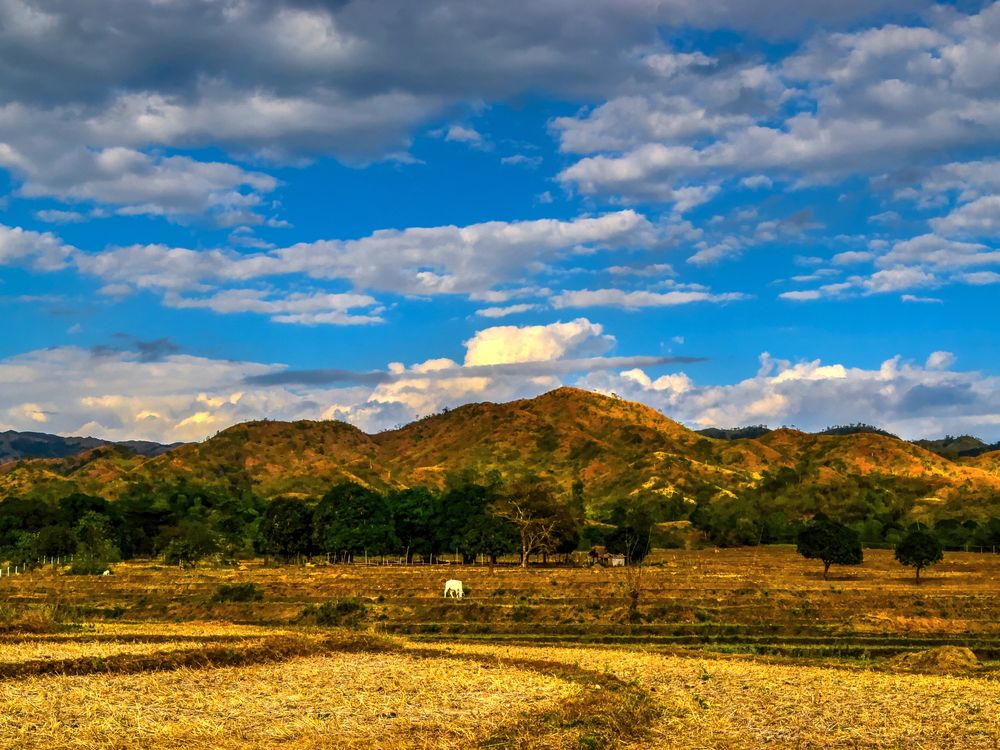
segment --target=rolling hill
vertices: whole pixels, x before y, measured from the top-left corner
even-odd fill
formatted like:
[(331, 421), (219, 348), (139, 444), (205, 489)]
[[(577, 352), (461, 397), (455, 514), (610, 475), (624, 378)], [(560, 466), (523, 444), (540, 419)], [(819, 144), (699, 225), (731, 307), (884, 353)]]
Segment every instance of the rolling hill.
[(567, 491), (576, 482), (582, 482), (588, 507), (593, 512), (613, 502), (641, 497), (693, 506), (698, 502), (729, 503), (751, 500), (795, 513), (815, 512), (831, 503), (846, 503), (858, 493), (891, 496), (918, 517), (989, 517), (1000, 503), (1000, 452), (956, 461), (897, 438), (871, 432), (814, 435), (789, 429), (772, 430), (753, 438), (714, 439), (691, 430), (644, 405), (571, 388), (561, 388), (538, 397), (506, 403), (476, 403), (431, 416), (392, 431), (369, 435), (343, 422), (250, 422), (236, 425), (203, 442), (183, 445), (158, 456), (143, 456), (123, 446), (101, 445), (69, 457), (23, 460), (0, 466), (0, 497), (31, 495), (55, 498), (76, 490), (113, 498), (135, 485), (186, 483), (248, 489), (267, 499), (281, 495), (318, 496), (336, 482), (349, 480), (381, 490), (422, 485), (442, 487), (450, 477), (464, 472), (482, 478), (495, 469), (505, 476), (542, 474)]

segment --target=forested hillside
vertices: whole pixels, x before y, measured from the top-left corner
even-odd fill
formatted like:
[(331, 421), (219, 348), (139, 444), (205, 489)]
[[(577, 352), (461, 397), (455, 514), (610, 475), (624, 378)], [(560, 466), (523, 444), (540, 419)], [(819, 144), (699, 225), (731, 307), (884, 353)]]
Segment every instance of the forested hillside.
[[(545, 489), (546, 502), (564, 507), (562, 526), (571, 528), (551, 550), (602, 539), (609, 530), (657, 525), (661, 529), (694, 528), (704, 540), (724, 545), (791, 540), (801, 521), (821, 512), (855, 526), (869, 544), (885, 543), (914, 521), (942, 527), (955, 545), (989, 540), (1000, 515), (1000, 452), (954, 460), (873, 429), (836, 428), (827, 434), (808, 434), (789, 429), (753, 430), (759, 437), (716, 439), (694, 432), (644, 405), (570, 388), (561, 388), (536, 398), (501, 404), (471, 404), (417, 421), (397, 430), (370, 435), (342, 422), (248, 422), (228, 429), (201, 443), (184, 445), (157, 456), (144, 456), (124, 446), (104, 444), (70, 456), (9, 462), (0, 471), (0, 547), (31, 546), (22, 537), (56, 525), (78, 535), (82, 508), (103, 518), (120, 554), (148, 554), (162, 551), (177, 539), (201, 539), (200, 545), (240, 554), (267, 549), (261, 529), (270, 502), (278, 498), (330, 514), (337, 503), (329, 496), (334, 487), (355, 487), (375, 505), (343, 523), (380, 529), (364, 543), (371, 548), (382, 531), (398, 551), (466, 548), (491, 549), (490, 535), (510, 541), (510, 525), (495, 525), (497, 503), (525, 483)], [(311, 550), (348, 551), (351, 547), (310, 526)], [(467, 533), (474, 526), (481, 538), (474, 545)], [(663, 544), (680, 543), (664, 531)], [(440, 533), (444, 518), (455, 528)]]

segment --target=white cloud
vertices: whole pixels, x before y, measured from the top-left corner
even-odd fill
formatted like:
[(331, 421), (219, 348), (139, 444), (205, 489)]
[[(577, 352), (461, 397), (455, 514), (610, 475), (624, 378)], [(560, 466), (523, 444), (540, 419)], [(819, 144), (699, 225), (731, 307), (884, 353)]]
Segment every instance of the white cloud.
[[(65, 434), (87, 434), (116, 439), (188, 440), (201, 438), (232, 422), (260, 416), (273, 408), (274, 415), (297, 416), (303, 412), (295, 408), (291, 400), (276, 391), (214, 409), (211, 421), (194, 417), (207, 409), (197, 398), (204, 393), (228, 395), (237, 391), (244, 376), (274, 371), (276, 366), (242, 362), (221, 361), (176, 354), (154, 362), (143, 360), (139, 353), (116, 352), (98, 356), (76, 346), (45, 349), (0, 360), (0, 413), (6, 413), (12, 428), (28, 429), (44, 415), (45, 430)], [(23, 418), (13, 418), (18, 411)]]
[(524, 154), (516, 154), (508, 156), (501, 157), (500, 161), (502, 165), (513, 166), (522, 166), (534, 169), (541, 165), (543, 159), (539, 156), (528, 156)]
[(583, 217), (568, 221), (546, 219), (520, 222), (489, 222), (462, 227), (450, 226), (379, 231), (359, 240), (304, 243), (276, 251), (272, 254), (281, 264), (283, 273), (304, 273), (317, 279), (347, 279), (360, 289), (387, 290), (410, 294), (464, 294), (486, 291), (501, 283), (517, 279), (541, 264), (591, 248), (647, 247), (657, 242), (656, 228), (641, 214), (627, 210), (595, 217)]
[[(344, 316), (339, 309), (303, 312), (301, 306), (350, 299), (354, 304), (363, 290), (414, 295), (460, 294), (487, 301), (500, 302), (523, 293), (542, 293), (534, 287), (506, 288), (505, 284), (524, 280), (525, 275), (539, 272), (549, 263), (599, 249), (648, 248), (669, 240), (674, 226), (656, 227), (636, 211), (627, 210), (594, 217), (582, 217), (569, 221), (541, 220), (379, 231), (357, 240), (334, 240), (303, 243), (266, 252), (250, 253), (218, 249), (198, 250), (160, 245), (137, 245), (109, 248), (101, 252), (84, 252), (64, 244), (53, 234), (32, 232), (0, 225), (0, 263), (27, 265), (49, 271), (71, 266), (103, 282), (103, 293), (121, 297), (133, 289), (149, 289), (170, 295), (167, 304), (226, 312), (260, 312), (282, 322), (319, 323), (348, 323), (377, 322), (377, 317)], [(317, 280), (346, 282), (359, 291), (354, 297), (226, 287), (256, 280), (303, 275)], [(375, 298), (364, 296), (365, 303), (352, 306), (375, 305)], [(182, 296), (191, 292), (207, 293), (202, 297)]]
[(642, 401), (685, 423), (697, 427), (720, 426), (725, 427), (764, 422), (773, 426), (792, 425), (805, 430), (818, 430), (832, 425), (856, 422), (874, 423), (906, 438), (972, 433), (992, 440), (1000, 435), (1000, 379), (977, 372), (952, 370), (954, 360), (945, 352), (931, 353), (926, 366), (903, 362), (897, 356), (873, 370), (815, 361), (793, 363), (762, 354), (760, 371), (754, 376), (730, 385), (700, 385), (681, 379), (681, 387), (660, 387), (640, 369), (619, 373), (590, 373), (579, 384)]
[(919, 265), (941, 270), (949, 270), (966, 268), (972, 266), (1000, 263), (1000, 251), (993, 250), (982, 244), (951, 240), (932, 233), (929, 233), (895, 243), (890, 251), (880, 256), (875, 263), (882, 267), (907, 264)]
[(615, 344), (614, 338), (603, 334), (603, 327), (582, 317), (572, 321), (542, 325), (518, 327), (514, 326), (499, 326), (481, 330), (465, 343), (466, 348), (465, 365), (473, 366), (543, 361), (601, 355)]
[(500, 318), (532, 311), (539, 309), (540, 305), (529, 303), (521, 303), (505, 306), (495, 306), (484, 308), (477, 310), (475, 314), (481, 317), (492, 318)]
[(28, 169), (14, 169), (23, 178), (19, 193), (27, 197), (55, 197), (67, 201), (119, 206), (122, 213), (163, 215), (198, 214), (214, 211), (221, 223), (239, 223), (229, 217), (240, 215), (256, 221), (253, 210), (261, 201), (261, 194), (274, 190), (278, 183), (273, 177), (257, 172), (248, 172), (234, 165), (216, 162), (203, 162), (180, 156), (155, 158), (136, 150), (118, 147), (96, 151), (82, 150), (68, 154), (53, 162), (37, 163), (33, 161)]
[[(345, 325), (361, 325), (383, 322), (376, 300), (368, 295), (337, 293), (286, 293), (280, 296), (253, 289), (232, 289), (218, 292), (208, 297), (194, 298), (168, 294), (164, 300), (167, 305), (175, 308), (206, 309), (225, 314), (240, 313), (252, 313), (268, 315), (274, 322), (310, 325), (324, 324)], [(351, 311), (360, 308), (374, 308), (366, 314), (358, 314)]]
[[(847, 33), (818, 33), (795, 53), (775, 63), (720, 66), (696, 76), (675, 76), (668, 93), (652, 90), (621, 96), (596, 109), (555, 122), (565, 151), (587, 155), (561, 172), (560, 180), (588, 195), (670, 202), (674, 190), (736, 178), (745, 186), (758, 179), (790, 179), (799, 184), (833, 181), (857, 174), (876, 175), (885, 170), (929, 166), (951, 149), (993, 148), (1000, 143), (1000, 96), (989, 60), (1000, 25), (1000, 3), (968, 16), (943, 13), (929, 15), (930, 25), (901, 26), (889, 24)], [(985, 179), (986, 163), (974, 168), (946, 168), (929, 178), (925, 190), (951, 189), (964, 176)], [(956, 216), (953, 221), (960, 229), (982, 229), (983, 213), (972, 217)]]
[(935, 351), (929, 355), (925, 364), (925, 368), (929, 370), (944, 370), (948, 369), (956, 362), (956, 358), (953, 353), (945, 351)]
[(476, 147), (480, 147), (484, 145), (483, 135), (473, 128), (456, 124), (449, 127), (445, 135), (445, 141), (464, 143)]
[(945, 216), (940, 218), (932, 219), (930, 223), (936, 232), (948, 236), (969, 236), (974, 237), (991, 236), (995, 237), (1000, 235), (1000, 195), (986, 195), (978, 198), (955, 209)]
[(211, 359), (175, 353), (152, 359), (127, 351), (90, 352), (76, 347), (49, 348), (0, 360), (0, 412), (8, 429), (38, 429), (65, 434), (87, 434), (114, 439), (198, 440), (234, 423), (250, 419), (342, 418), (372, 432), (472, 400), (501, 400), (535, 395), (563, 383), (620, 394), (647, 404), (692, 426), (731, 426), (748, 423), (793, 424), (805, 430), (864, 420), (908, 437), (971, 433), (992, 440), (1000, 437), (1000, 383), (995, 376), (953, 370), (954, 357), (946, 352), (931, 352), (924, 367), (894, 358), (871, 370), (817, 360), (794, 363), (762, 355), (758, 374), (733, 384), (703, 385), (682, 371), (653, 377), (647, 370), (655, 358), (566, 359), (606, 351), (615, 341), (598, 325), (583, 319), (545, 326), (500, 327), (479, 332), (469, 340), (464, 366), (449, 358), (431, 359), (408, 366), (391, 364), (378, 384), (325, 384), (308, 379), (284, 378), (284, 365)]
[(762, 189), (769, 189), (772, 187), (773, 183), (772, 179), (765, 175), (753, 175), (748, 177), (743, 178), (739, 183), (743, 186), (753, 190)]
[(837, 265), (850, 265), (860, 263), (870, 262), (874, 258), (874, 254), (866, 251), (847, 251), (834, 255), (831, 261)]
[(65, 244), (56, 236), (48, 232), (42, 233), (26, 230), (19, 227), (11, 227), (0, 224), (0, 265), (25, 265), (46, 271), (55, 271), (66, 267), (76, 250)]
[(715, 294), (703, 291), (676, 291), (662, 292), (640, 291), (627, 291), (619, 289), (598, 289), (594, 290), (568, 290), (557, 295), (551, 300), (554, 308), (619, 307), (632, 310), (651, 307), (667, 307), (697, 303), (723, 303), (743, 300), (747, 298), (743, 293), (727, 293)]
[(87, 217), (80, 213), (75, 211), (69, 211), (48, 209), (46, 210), (39, 210), (35, 212), (35, 216), (40, 220), (47, 223), (61, 224), (76, 223), (85, 221)]

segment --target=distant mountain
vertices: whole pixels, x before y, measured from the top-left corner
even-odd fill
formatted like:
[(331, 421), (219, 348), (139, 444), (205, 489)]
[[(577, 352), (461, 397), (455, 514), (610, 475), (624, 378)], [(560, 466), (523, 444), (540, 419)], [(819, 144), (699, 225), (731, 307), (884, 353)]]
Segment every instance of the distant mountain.
[(817, 433), (821, 435), (844, 435), (867, 434), (874, 434), (892, 438), (899, 439), (898, 436), (881, 428), (865, 423), (854, 423), (854, 424), (831, 426)]
[(1000, 450), (1000, 443), (988, 444), (976, 437), (968, 435), (957, 436), (949, 436), (936, 440), (917, 440), (913, 442), (926, 449), (944, 456), (957, 457), (973, 457), (994, 451)]
[(739, 518), (741, 504), (798, 517), (824, 510), (848, 517), (877, 513), (888, 518), (1000, 518), (1000, 452), (957, 461), (897, 438), (868, 431), (820, 435), (784, 428), (749, 437), (719, 440), (691, 430), (644, 405), (571, 388), (561, 388), (536, 398), (510, 402), (470, 404), (373, 436), (337, 421), (251, 422), (236, 425), (203, 442), (183, 445), (155, 457), (140, 455), (123, 446), (104, 445), (67, 457), (23, 460), (0, 467), (0, 496), (60, 497), (75, 489), (113, 499), (136, 488), (201, 485), (273, 498), (282, 495), (318, 497), (336, 482), (348, 480), (382, 490), (423, 485), (440, 487), (461, 474), (483, 479), (495, 471), (508, 478), (528, 473), (546, 476), (565, 491), (582, 483), (585, 503), (594, 516), (611, 503), (642, 499), (662, 505), (666, 514), (686, 515), (706, 505)]
[(696, 431), (699, 434), (713, 439), (724, 440), (752, 439), (762, 437), (773, 430), (766, 425), (762, 424), (735, 428), (707, 428)]
[[(12, 431), (0, 432), (0, 464), (27, 458), (64, 458), (103, 446), (116, 444), (106, 440), (90, 437), (67, 437), (35, 432), (20, 432)], [(126, 447), (140, 455), (152, 457), (166, 452), (181, 444), (165, 445), (148, 441), (124, 441), (117, 444)]]

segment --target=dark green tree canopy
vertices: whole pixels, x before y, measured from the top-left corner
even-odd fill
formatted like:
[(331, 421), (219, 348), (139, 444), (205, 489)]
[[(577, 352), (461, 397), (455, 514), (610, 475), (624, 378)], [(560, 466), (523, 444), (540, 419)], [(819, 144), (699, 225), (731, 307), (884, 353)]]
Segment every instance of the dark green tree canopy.
[(943, 559), (943, 552), (941, 544), (935, 535), (926, 529), (917, 527), (910, 530), (897, 546), (895, 550), (895, 559), (902, 564), (916, 569), (916, 579), (919, 583), (921, 570), (939, 562)]
[(403, 547), (407, 562), (411, 561), (414, 554), (429, 555), (438, 552), (439, 546), (436, 532), (441, 511), (439, 495), (427, 488), (417, 487), (391, 492), (386, 499), (396, 536)]
[(301, 500), (294, 498), (277, 498), (270, 503), (264, 512), (260, 527), (260, 533), (267, 551), (280, 558), (288, 560), (298, 555), (308, 554), (312, 547), (312, 510)]
[(65, 556), (71, 554), (76, 551), (78, 541), (72, 529), (65, 525), (53, 525), (42, 528), (37, 534), (35, 542), (35, 554), (39, 557), (47, 558)]
[(823, 516), (818, 516), (799, 532), (797, 540), (797, 552), (808, 559), (820, 559), (824, 565), (824, 578), (827, 577), (831, 564), (846, 565), (860, 565), (863, 561), (863, 554), (859, 533)]
[(315, 509), (313, 520), (314, 534), (323, 549), (332, 552), (383, 554), (391, 552), (398, 548), (398, 541), (393, 529), (391, 514), (388, 504), (382, 495), (368, 488), (348, 482), (335, 485), (322, 499)]

